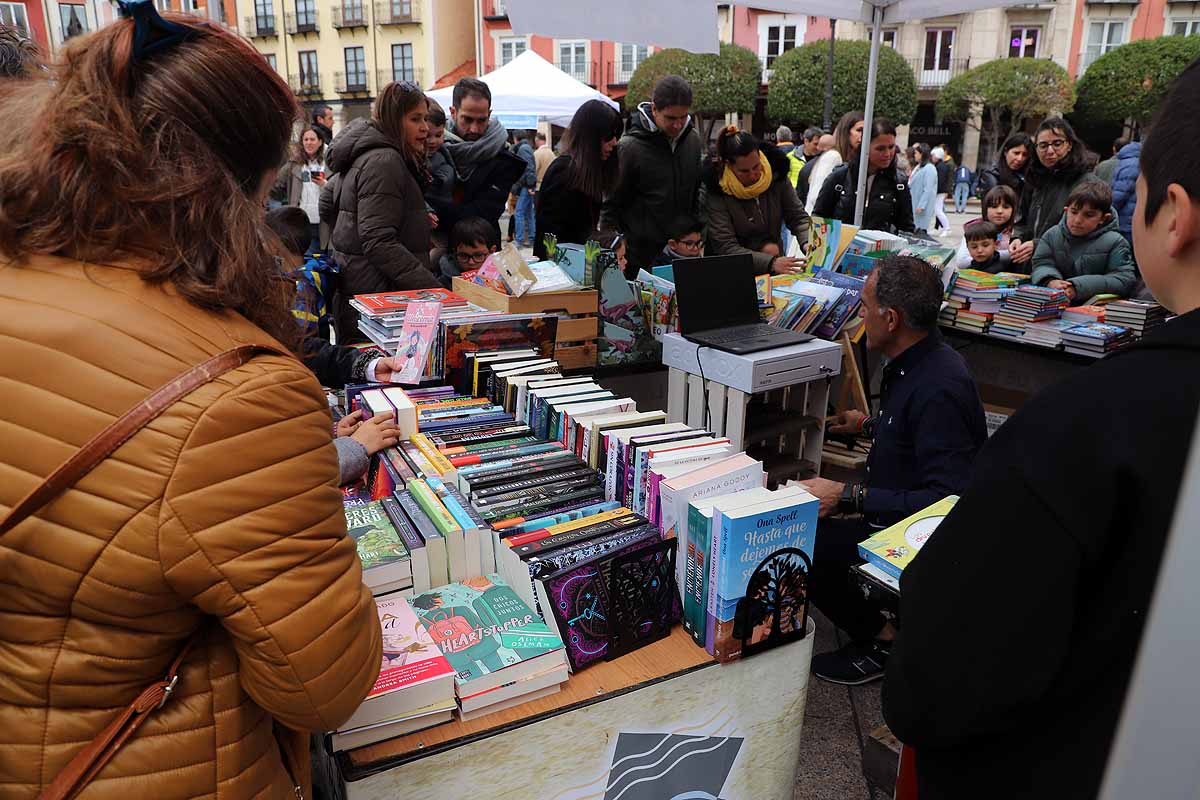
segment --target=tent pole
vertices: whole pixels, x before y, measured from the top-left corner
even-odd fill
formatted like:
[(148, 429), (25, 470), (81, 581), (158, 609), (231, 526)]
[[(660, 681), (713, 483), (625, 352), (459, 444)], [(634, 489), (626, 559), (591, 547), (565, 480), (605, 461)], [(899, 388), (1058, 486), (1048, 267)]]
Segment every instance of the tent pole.
[(884, 13), (883, 7), (875, 5), (872, 11), (872, 34), (864, 113), (863, 137), (860, 147), (859, 167), (854, 224), (861, 228), (866, 198), (871, 132), (873, 122), (878, 61), (882, 37), (882, 24)]

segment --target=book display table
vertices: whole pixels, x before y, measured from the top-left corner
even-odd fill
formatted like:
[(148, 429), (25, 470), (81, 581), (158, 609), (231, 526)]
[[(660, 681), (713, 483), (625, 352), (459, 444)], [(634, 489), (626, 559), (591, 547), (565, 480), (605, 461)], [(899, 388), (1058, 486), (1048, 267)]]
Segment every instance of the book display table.
[(467, 722), (456, 721), (340, 755), (350, 800), (477, 800), (527, 800), (531, 798), (566, 800), (653, 800), (674, 797), (719, 797), (729, 800), (790, 800), (793, 794), (815, 627), (810, 619), (806, 638), (726, 665), (719, 665), (678, 626), (668, 638), (612, 661), (601, 663), (574, 674), (559, 693)]
[(1015, 394), (1023, 399), (1060, 380), (1072, 372), (1095, 362), (1095, 358), (977, 333), (943, 325), (939, 327), (947, 342), (963, 356), (984, 397), (985, 402), (989, 401), (987, 387), (995, 387)]

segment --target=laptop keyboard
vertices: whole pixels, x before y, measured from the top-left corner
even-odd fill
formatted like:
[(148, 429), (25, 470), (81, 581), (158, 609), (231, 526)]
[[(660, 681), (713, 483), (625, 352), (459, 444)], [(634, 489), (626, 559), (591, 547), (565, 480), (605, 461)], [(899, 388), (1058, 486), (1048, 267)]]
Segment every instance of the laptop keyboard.
[(746, 325), (706, 332), (702, 334), (705, 341), (712, 344), (726, 344), (735, 343), (751, 337), (756, 338), (773, 332), (767, 325), (755, 324), (753, 325)]

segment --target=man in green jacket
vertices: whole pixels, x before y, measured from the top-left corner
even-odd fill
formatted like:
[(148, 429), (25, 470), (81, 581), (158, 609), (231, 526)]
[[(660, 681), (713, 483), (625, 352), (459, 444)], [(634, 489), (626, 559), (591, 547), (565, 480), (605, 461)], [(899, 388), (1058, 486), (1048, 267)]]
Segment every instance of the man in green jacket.
[(628, 271), (636, 274), (637, 269), (651, 264), (666, 244), (672, 222), (682, 215), (697, 216), (703, 148), (691, 116), (692, 92), (688, 83), (679, 76), (664, 76), (655, 86), (651, 101), (639, 104), (619, 145), (620, 170), (617, 185), (604, 202), (599, 226), (602, 231), (619, 231), (626, 236)]
[(1073, 306), (1082, 303), (1095, 295), (1107, 293), (1127, 297), (1133, 292), (1137, 278), (1132, 252), (1127, 241), (1120, 233), (1116, 216), (1112, 211), (1112, 191), (1108, 185), (1096, 180), (1081, 182), (1070, 194), (1061, 221), (1045, 233), (1038, 243), (1032, 263), (1031, 281), (1035, 284), (1065, 290)]

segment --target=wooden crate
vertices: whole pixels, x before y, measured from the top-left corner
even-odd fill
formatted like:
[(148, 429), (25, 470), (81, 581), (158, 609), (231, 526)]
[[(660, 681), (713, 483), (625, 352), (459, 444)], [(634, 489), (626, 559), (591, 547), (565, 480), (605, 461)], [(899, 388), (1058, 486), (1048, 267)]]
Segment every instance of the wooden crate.
[(559, 315), (554, 356), (563, 369), (595, 368), (597, 361), (598, 313), (598, 292), (593, 289), (541, 293), (516, 297), (455, 277), (453, 281), (452, 291), (478, 306), (505, 313), (554, 313)]

